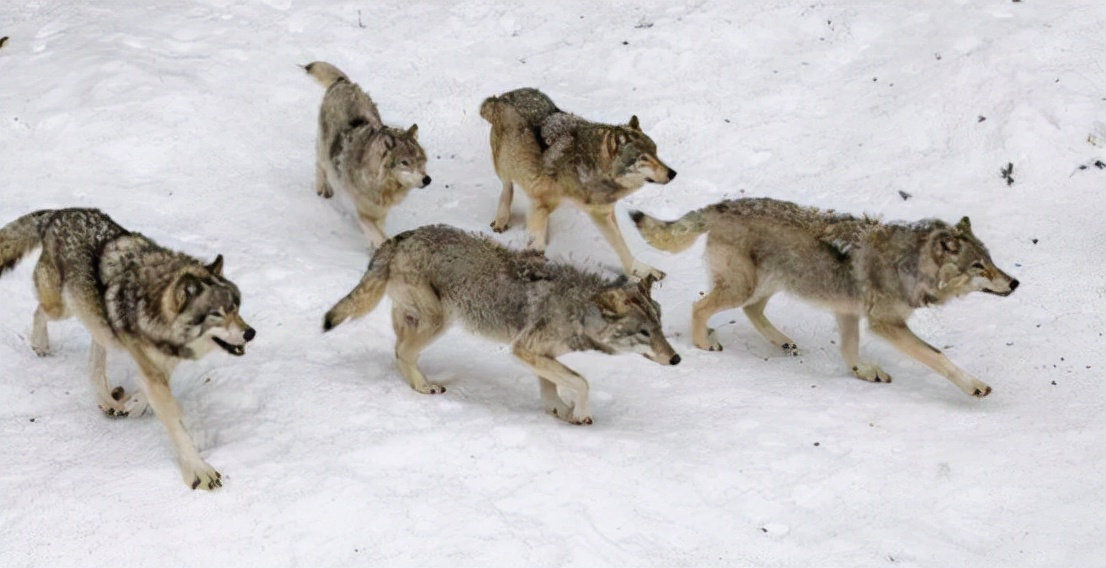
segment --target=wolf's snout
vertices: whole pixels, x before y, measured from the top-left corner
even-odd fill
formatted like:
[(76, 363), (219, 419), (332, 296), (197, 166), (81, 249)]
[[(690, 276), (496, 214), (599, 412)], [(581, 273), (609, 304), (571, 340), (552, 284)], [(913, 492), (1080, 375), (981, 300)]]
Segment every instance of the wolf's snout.
[(422, 183), (422, 187), (426, 187), (427, 186), (431, 183), (432, 179), (429, 175), (423, 177), (421, 181)]
[(677, 175), (677, 171), (673, 169), (669, 168), (669, 172), (668, 179), (670, 181), (674, 180)]
[(674, 354), (670, 360), (669, 361), (669, 365), (677, 365), (681, 362), (681, 358), (679, 354)]
[(1011, 292), (1012, 292), (1017, 289), (1020, 283), (1017, 279), (1014, 279), (1010, 282), (1009, 287)]
[(244, 340), (247, 342), (251, 341), (256, 335), (256, 330), (251, 327), (246, 329), (243, 335)]

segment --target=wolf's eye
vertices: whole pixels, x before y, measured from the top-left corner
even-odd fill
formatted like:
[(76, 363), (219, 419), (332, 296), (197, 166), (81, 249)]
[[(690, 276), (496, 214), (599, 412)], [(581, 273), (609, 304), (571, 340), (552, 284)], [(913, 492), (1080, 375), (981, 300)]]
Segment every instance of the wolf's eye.
[(977, 261), (972, 264), (970, 268), (981, 271), (985, 270), (985, 266), (980, 262)]
[(647, 338), (650, 337), (650, 332), (647, 330), (642, 330), (637, 334)]
[(405, 167), (409, 167), (409, 165), (410, 165), (408, 160), (402, 160), (398, 163), (402, 166)]

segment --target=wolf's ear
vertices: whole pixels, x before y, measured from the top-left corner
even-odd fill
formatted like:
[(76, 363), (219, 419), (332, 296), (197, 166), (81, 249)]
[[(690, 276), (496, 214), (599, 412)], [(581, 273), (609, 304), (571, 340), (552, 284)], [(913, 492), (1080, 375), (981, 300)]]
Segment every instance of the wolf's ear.
[(963, 233), (968, 234), (972, 234), (971, 225), (969, 217), (965, 216), (957, 223), (956, 228)]
[(616, 155), (618, 151), (618, 136), (608, 130), (603, 136), (603, 148), (608, 157), (612, 157)]
[(413, 124), (407, 131), (407, 135), (411, 137), (413, 140), (417, 141), (418, 137), (418, 124)]
[(630, 120), (628, 124), (630, 128), (635, 129), (633, 130), (641, 131), (638, 117), (635, 115), (633, 115)]
[(626, 313), (629, 304), (627, 294), (624, 288), (620, 287), (609, 287), (596, 294), (591, 301), (597, 306), (604, 318), (612, 318), (617, 317)]
[(394, 137), (389, 133), (384, 134), (383, 143), (386, 150), (391, 150), (396, 146), (396, 141)]
[(222, 276), (223, 266), (223, 256), (220, 254), (218, 254), (215, 260), (210, 264), (206, 266), (207, 270), (214, 276)]
[(647, 297), (651, 298), (651, 291), (654, 284), (657, 280), (651, 272), (645, 276), (638, 284), (639, 290)]
[(177, 281), (174, 287), (174, 297), (177, 310), (182, 310), (190, 301), (199, 296), (203, 288), (203, 283), (199, 278), (191, 274), (183, 274)]

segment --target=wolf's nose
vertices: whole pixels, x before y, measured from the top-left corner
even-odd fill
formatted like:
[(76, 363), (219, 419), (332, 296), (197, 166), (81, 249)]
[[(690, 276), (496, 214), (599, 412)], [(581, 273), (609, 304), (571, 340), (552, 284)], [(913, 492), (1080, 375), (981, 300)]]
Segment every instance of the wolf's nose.
[(1009, 287), (1012, 293), (1020, 284), (1017, 279), (1013, 279), (1009, 285)]
[(245, 341), (248, 342), (252, 340), (256, 336), (256, 331), (252, 328), (247, 328), (243, 335)]
[(672, 365), (677, 365), (681, 362), (681, 358), (679, 354), (674, 354), (672, 358), (670, 359), (669, 364)]
[(670, 181), (674, 180), (677, 175), (677, 171), (673, 169), (669, 168), (669, 181)]
[(431, 183), (432, 179), (430, 176), (424, 176), (424, 178), (422, 178), (422, 182), (423, 188)]

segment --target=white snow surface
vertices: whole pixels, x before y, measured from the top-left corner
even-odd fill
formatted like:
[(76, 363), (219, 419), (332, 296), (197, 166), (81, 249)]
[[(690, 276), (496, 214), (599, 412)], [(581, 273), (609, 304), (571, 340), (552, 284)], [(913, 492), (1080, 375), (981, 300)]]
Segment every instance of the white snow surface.
[[(216, 354), (178, 368), (172, 385), (203, 456), (225, 476), (218, 492), (192, 491), (181, 481), (165, 431), (154, 416), (109, 420), (96, 409), (87, 367), (88, 335), (75, 320), (50, 325), (55, 355), (41, 360), (29, 349), (34, 256), (0, 279), (0, 566), (1102, 566), (1106, 559), (1105, 331), (1106, 172), (1092, 164), (1106, 158), (1106, 4), (1100, 0), (860, 1), (451, 1), (4, 0), (0, 10), (0, 125), (0, 224), (38, 208), (100, 207), (124, 226), (200, 258), (226, 257), (226, 273), (243, 290), (243, 315), (259, 332), (244, 358)], [(664, 327), (684, 363), (667, 368), (633, 355), (574, 354), (561, 359), (590, 380), (594, 426), (573, 427), (542, 413), (536, 380), (504, 347), (454, 328), (423, 354), (422, 368), (449, 388), (442, 396), (419, 395), (405, 384), (394, 366), (388, 308), (323, 335), (320, 316), (356, 283), (368, 262), (368, 248), (347, 203), (314, 195), (314, 136), (322, 89), (296, 65), (332, 61), (372, 94), (389, 125), (418, 123), (433, 185), (413, 192), (388, 218), (388, 234), (438, 221), (488, 234), (499, 189), (478, 107), (484, 97), (522, 86), (538, 86), (563, 108), (604, 123), (625, 122), (634, 113), (679, 177), (667, 186), (648, 185), (617, 206), (631, 250), (669, 274), (655, 294), (664, 307)], [(714, 317), (725, 351), (699, 352), (688, 337), (691, 304), (708, 285), (701, 244), (680, 255), (649, 249), (625, 218), (631, 206), (668, 219), (719, 199), (764, 195), (887, 219), (970, 218), (998, 264), (1022, 281), (1007, 299), (980, 294), (913, 316), (913, 329), (995, 389), (985, 400), (971, 399), (935, 373), (865, 333), (861, 349), (896, 377), (890, 385), (854, 380), (839, 357), (833, 316), (781, 295), (767, 312), (804, 350), (794, 359), (765, 342), (737, 310)], [(614, 275), (618, 260), (585, 215), (567, 206), (552, 216), (550, 256)], [(109, 356), (111, 381), (133, 388), (137, 369), (127, 356)], [(497, 239), (522, 247), (525, 197), (518, 192), (512, 229)], [(1013, 186), (998, 172), (1012, 162)]]

